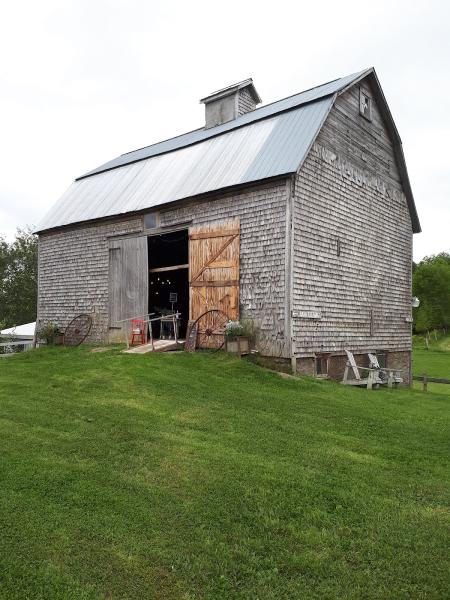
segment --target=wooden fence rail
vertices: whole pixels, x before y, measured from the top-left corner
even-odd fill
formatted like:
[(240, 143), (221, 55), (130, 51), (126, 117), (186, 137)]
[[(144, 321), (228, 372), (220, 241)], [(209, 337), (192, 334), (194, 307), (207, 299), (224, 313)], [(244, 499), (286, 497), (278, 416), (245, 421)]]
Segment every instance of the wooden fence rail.
[(23, 351), (31, 350), (34, 344), (33, 340), (17, 340), (19, 341), (0, 342), (0, 349), (3, 348), (6, 350), (4, 352), (0, 352), (0, 358), (8, 357), (18, 353), (11, 350), (15, 347), (23, 346)]
[(418, 381), (422, 381), (423, 387), (423, 391), (427, 391), (428, 387), (428, 382), (432, 383), (449, 384), (450, 384), (450, 379), (444, 378), (429, 377), (425, 374), (422, 376), (413, 376), (412, 379)]

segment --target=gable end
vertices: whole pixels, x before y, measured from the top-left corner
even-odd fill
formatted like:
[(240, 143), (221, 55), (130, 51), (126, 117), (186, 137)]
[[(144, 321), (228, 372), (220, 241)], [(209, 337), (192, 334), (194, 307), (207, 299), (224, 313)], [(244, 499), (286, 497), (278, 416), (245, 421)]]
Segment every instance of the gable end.
[(340, 96), (352, 87), (360, 85), (364, 82), (368, 85), (374, 102), (376, 103), (390, 137), (400, 178), (406, 198), (411, 219), (413, 233), (417, 233), (421, 232), (421, 228), (410, 182), (403, 150), (401, 139), (379, 81), (374, 68), (368, 72), (364, 73), (361, 78), (354, 81), (350, 85), (338, 92), (337, 96)]

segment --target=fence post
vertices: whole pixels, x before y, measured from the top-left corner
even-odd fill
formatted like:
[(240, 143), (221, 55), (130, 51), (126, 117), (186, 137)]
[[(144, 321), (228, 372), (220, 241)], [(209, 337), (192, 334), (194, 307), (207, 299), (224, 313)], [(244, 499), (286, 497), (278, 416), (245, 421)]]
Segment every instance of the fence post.
[(423, 376), (423, 391), (426, 392), (427, 392), (427, 387), (428, 383), (427, 376), (425, 373)]

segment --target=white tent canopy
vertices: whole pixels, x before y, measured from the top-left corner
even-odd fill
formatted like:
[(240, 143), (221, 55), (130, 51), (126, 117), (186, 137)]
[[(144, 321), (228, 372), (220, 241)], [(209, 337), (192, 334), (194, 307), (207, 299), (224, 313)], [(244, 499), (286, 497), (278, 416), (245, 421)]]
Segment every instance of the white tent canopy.
[(0, 331), (0, 336), (14, 336), (14, 338), (23, 339), (33, 339), (35, 331), (36, 326), (36, 322), (32, 322), (14, 327), (8, 328)]

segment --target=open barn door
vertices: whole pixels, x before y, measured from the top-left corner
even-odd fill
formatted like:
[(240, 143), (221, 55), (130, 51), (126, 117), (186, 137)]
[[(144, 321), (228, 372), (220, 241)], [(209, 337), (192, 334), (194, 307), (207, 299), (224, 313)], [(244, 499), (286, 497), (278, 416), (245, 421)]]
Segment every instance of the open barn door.
[(144, 317), (148, 311), (148, 261), (147, 238), (143, 236), (109, 240), (109, 311), (110, 341), (117, 341), (122, 339), (127, 331), (126, 324), (120, 321), (134, 317)]
[[(239, 320), (239, 271), (240, 229), (238, 220), (234, 220), (191, 227), (189, 231), (189, 271), (190, 293), (190, 322), (194, 321), (207, 311), (213, 309), (222, 310), (230, 320)], [(223, 341), (223, 326), (213, 335), (209, 337), (203, 335), (202, 328), (211, 328), (216, 326), (215, 318), (211, 316), (206, 318), (200, 326), (197, 341), (198, 347), (211, 348), (219, 347)]]

